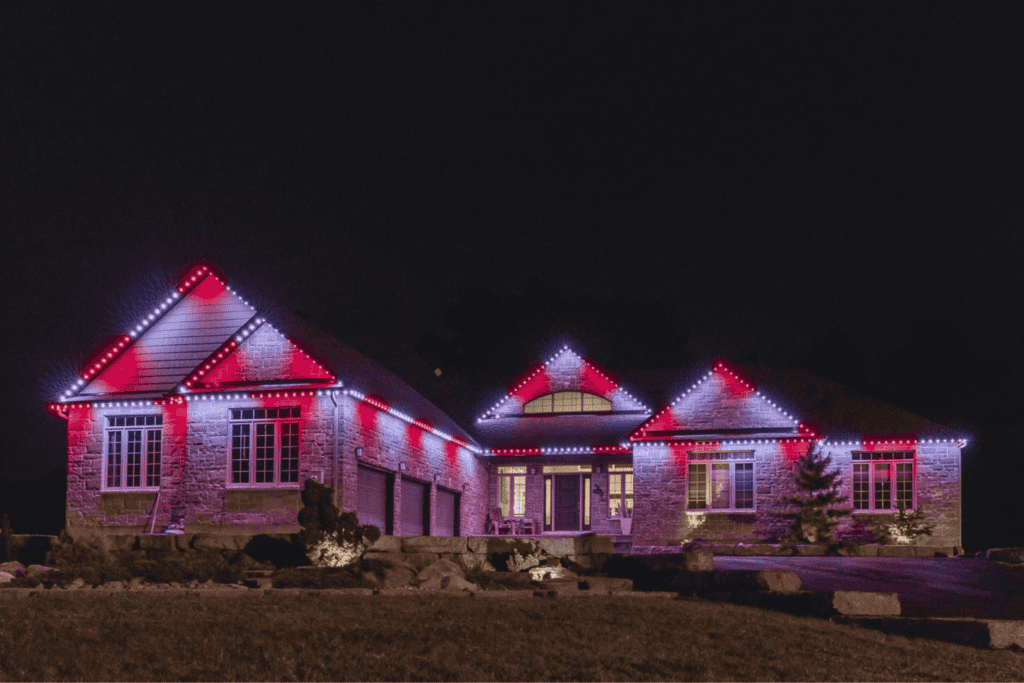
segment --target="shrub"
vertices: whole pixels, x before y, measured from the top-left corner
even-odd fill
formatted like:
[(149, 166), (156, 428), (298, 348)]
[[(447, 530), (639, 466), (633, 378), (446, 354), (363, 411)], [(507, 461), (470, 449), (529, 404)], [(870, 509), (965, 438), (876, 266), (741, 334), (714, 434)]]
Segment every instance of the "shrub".
[(315, 566), (328, 567), (343, 567), (351, 564), (360, 558), (364, 551), (380, 538), (381, 532), (377, 527), (370, 525), (359, 525), (356, 512), (340, 512), (333, 502), (334, 490), (310, 478), (305, 484), (302, 494), (303, 508), (299, 511), (298, 522), (302, 528), (299, 537), (309, 559)]
[(534, 542), (527, 539), (513, 538), (489, 538), (487, 542), (488, 559), (493, 567), (500, 571), (518, 572), (540, 564), (542, 550)]
[(82, 578), (87, 584), (94, 585), (105, 582), (132, 579), (132, 573), (119, 557), (113, 557), (97, 546), (84, 541), (76, 541), (65, 530), (53, 544), (45, 560), (46, 565), (54, 568), (58, 571), (47, 579), (60, 585), (70, 583), (77, 578)]
[(850, 515), (851, 509), (835, 507), (846, 501), (847, 497), (838, 495), (842, 482), (838, 470), (829, 471), (831, 456), (821, 456), (819, 450), (809, 452), (798, 460), (795, 475), (799, 495), (785, 497), (786, 503), (795, 509), (780, 513), (780, 517), (791, 520), (788, 537), (781, 542), (784, 547), (791, 550), (798, 544), (817, 544), (837, 546), (832, 530), (839, 524), (839, 518)]
[(295, 535), (288, 539), (261, 534), (252, 537), (245, 547), (244, 552), (251, 557), (259, 562), (272, 564), (276, 569), (309, 565), (310, 561), (301, 542), (300, 543)]
[(890, 518), (886, 517), (878, 518), (872, 521), (872, 530), (877, 541), (884, 544), (908, 544), (923, 536), (931, 536), (934, 525), (926, 521), (927, 517), (922, 506), (912, 512), (908, 512), (904, 501), (899, 499), (897, 514)]

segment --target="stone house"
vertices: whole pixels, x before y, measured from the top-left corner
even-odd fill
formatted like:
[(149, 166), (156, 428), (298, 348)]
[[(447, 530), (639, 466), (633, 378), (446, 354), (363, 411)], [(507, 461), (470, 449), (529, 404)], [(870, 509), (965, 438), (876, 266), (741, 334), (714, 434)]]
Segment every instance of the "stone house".
[[(842, 474), (853, 515), (838, 531), (841, 538), (870, 540), (869, 522), (903, 504), (914, 510), (923, 506), (935, 528), (926, 545), (961, 546), (960, 462), (965, 440), (945, 427), (800, 371), (778, 371), (717, 361), (672, 396), (658, 389), (688, 380), (679, 373), (638, 375), (629, 389), (567, 347), (527, 372), (467, 430), (385, 368), (294, 316), (279, 311), (264, 319), (207, 266), (199, 266), (135, 328), (95, 354), (75, 384), (50, 405), (68, 423), (67, 526), (113, 533), (166, 532), (262, 533), (295, 531), (301, 484), (310, 477), (334, 486), (340, 507), (357, 511), (360, 519), (395, 535), (479, 535), (500, 530), (539, 536), (608, 535), (621, 548), (656, 550), (688, 541), (762, 542), (779, 536), (786, 525), (773, 515), (793, 488), (793, 463), (812, 447), (828, 454)], [(642, 395), (665, 401), (655, 411)]]

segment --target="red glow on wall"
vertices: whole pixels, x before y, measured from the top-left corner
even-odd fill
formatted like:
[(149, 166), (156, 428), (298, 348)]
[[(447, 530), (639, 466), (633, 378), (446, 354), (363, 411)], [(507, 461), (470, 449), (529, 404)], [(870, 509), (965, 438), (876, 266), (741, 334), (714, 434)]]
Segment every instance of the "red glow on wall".
[(162, 404), (164, 439), (165, 443), (169, 443), (172, 456), (171, 461), (176, 463), (179, 469), (176, 474), (180, 474), (180, 470), (185, 467), (187, 460), (187, 441), (188, 405), (184, 401), (178, 402), (167, 401)]
[(198, 369), (195, 377), (190, 379), (195, 385), (209, 388), (242, 386), (263, 384), (270, 381), (287, 380), (304, 383), (313, 382), (334, 383), (335, 377), (310, 358), (291, 341), (284, 340), (285, 348), (274, 350), (261, 347), (252, 343), (256, 335), (247, 338), (240, 344), (232, 340), (212, 354)]
[(378, 438), (378, 420), (380, 413), (380, 409), (368, 402), (361, 401), (357, 401), (355, 405), (356, 428), (357, 432), (365, 442), (365, 445), (372, 448), (377, 444)]
[(423, 430), (414, 424), (406, 424), (406, 438), (410, 448), (410, 453), (415, 459), (422, 451)]
[(672, 411), (671, 406), (668, 406), (647, 421), (630, 436), (630, 440), (638, 440), (647, 438), (646, 431), (670, 431), (678, 428), (679, 426)]
[(778, 445), (779, 451), (783, 458), (787, 462), (794, 462), (807, 454), (810, 449), (810, 442), (802, 439), (793, 439), (791, 440), (781, 440)]
[(138, 345), (134, 344), (129, 346), (114, 360), (101, 371), (95, 379), (91, 389), (101, 393), (117, 393), (135, 390), (139, 386), (142, 367), (141, 353)]
[(904, 450), (915, 448), (918, 442), (917, 435), (910, 433), (885, 435), (864, 433), (861, 437), (861, 450), (873, 452), (875, 451)]
[(612, 380), (606, 375), (595, 367), (589, 361), (583, 360), (582, 369), (580, 380), (580, 389), (585, 392), (591, 393), (606, 397), (618, 387), (618, 384)]
[(551, 388), (550, 378), (547, 373), (546, 366), (540, 365), (534, 368), (521, 380), (508, 391), (509, 395), (517, 398), (525, 403), (532, 399), (550, 392)]
[(718, 376), (722, 379), (724, 388), (727, 395), (731, 397), (743, 397), (755, 393), (755, 388), (754, 383), (738, 371), (730, 367), (723, 360), (718, 360), (713, 365), (713, 369)]
[(452, 468), (456, 467), (459, 459), (459, 445), (453, 441), (449, 441), (445, 443), (444, 450), (444, 457), (448, 465), (450, 471), (454, 471)]

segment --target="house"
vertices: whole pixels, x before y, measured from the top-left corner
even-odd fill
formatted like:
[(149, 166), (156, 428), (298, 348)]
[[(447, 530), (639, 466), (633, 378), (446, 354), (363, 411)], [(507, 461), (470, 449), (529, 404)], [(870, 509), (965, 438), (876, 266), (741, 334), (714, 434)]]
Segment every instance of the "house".
[[(637, 376), (637, 385), (624, 386), (607, 371), (566, 347), (525, 373), (466, 430), (391, 372), (293, 315), (275, 311), (264, 318), (207, 266), (198, 266), (135, 328), (98, 352), (75, 383), (50, 408), (68, 421), (67, 526), (111, 533), (153, 531), (256, 533), (295, 531), (301, 484), (311, 477), (335, 487), (339, 506), (394, 535), (477, 535), (496, 530), (489, 523), (497, 519), (517, 533), (542, 536), (607, 535), (636, 552), (663, 549), (687, 541), (758, 542), (784, 535), (785, 523), (775, 515), (792, 492), (795, 461), (813, 447), (831, 456), (854, 514), (837, 531), (841, 539), (870, 540), (870, 521), (904, 506), (925, 509), (935, 529), (926, 545), (961, 546), (960, 461), (965, 439), (942, 426), (801, 371), (777, 371), (716, 361), (675, 396), (660, 396), (666, 377)], [(687, 379), (672, 371), (669, 386)]]

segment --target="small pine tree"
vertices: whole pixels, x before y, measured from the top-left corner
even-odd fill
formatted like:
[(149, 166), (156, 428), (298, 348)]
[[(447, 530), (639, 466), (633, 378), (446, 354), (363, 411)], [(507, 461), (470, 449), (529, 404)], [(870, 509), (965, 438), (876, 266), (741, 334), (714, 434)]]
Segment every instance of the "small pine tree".
[(897, 513), (892, 519), (878, 519), (872, 523), (872, 529), (877, 541), (883, 544), (908, 544), (923, 536), (932, 536), (933, 524), (926, 521), (927, 517), (921, 505), (914, 511), (908, 513), (904, 500), (897, 500), (898, 509)]
[(309, 478), (306, 482), (301, 496), (304, 507), (299, 511), (298, 520), (301, 527), (300, 539), (306, 550), (307, 556), (316, 566), (341, 567), (352, 563), (360, 558), (363, 552), (381, 536), (380, 529), (371, 525), (359, 525), (356, 512), (341, 512), (333, 502), (334, 489)]
[(819, 448), (798, 459), (795, 477), (799, 494), (786, 497), (785, 502), (796, 509), (780, 513), (781, 517), (792, 520), (788, 530), (789, 534), (782, 545), (791, 548), (797, 544), (807, 543), (833, 546), (837, 544), (832, 531), (839, 523), (841, 518), (849, 515), (852, 509), (836, 507), (847, 501), (848, 497), (838, 495), (842, 482), (838, 470), (829, 471), (832, 457), (821, 455)]

